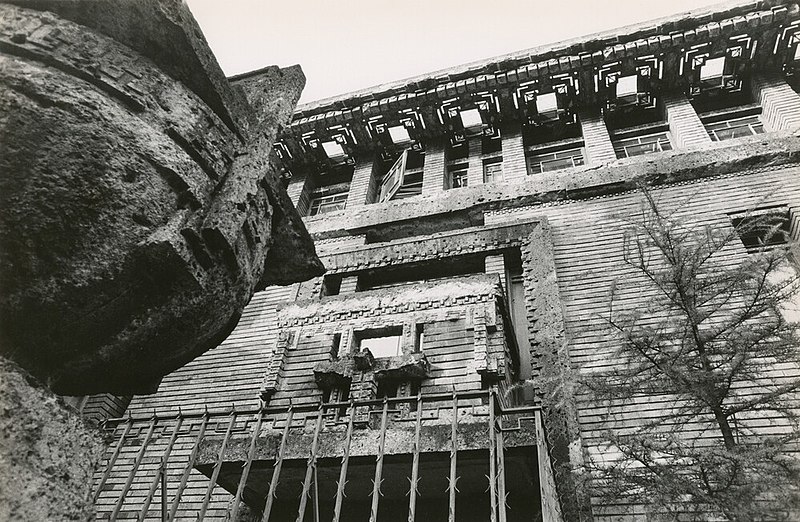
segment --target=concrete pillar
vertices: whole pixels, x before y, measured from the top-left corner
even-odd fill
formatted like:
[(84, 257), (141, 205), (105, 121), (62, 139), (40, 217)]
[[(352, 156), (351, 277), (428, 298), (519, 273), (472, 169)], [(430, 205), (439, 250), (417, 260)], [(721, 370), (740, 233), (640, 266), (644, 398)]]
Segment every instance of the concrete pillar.
[(764, 73), (753, 77), (751, 87), (754, 100), (761, 105), (762, 109), (761, 119), (764, 125), (765, 131), (795, 130), (800, 128), (800, 97), (786, 82), (778, 73)]
[(664, 100), (665, 111), (673, 145), (677, 148), (684, 148), (709, 145), (712, 141), (697, 113), (685, 95), (680, 93), (665, 95)]
[(468, 143), (469, 153), (468, 159), (469, 159), (467, 175), (468, 177), (468, 186), (471, 187), (483, 184), (483, 163), (481, 157), (481, 138), (479, 137), (469, 139)]
[(502, 142), (503, 170), (505, 182), (510, 183), (519, 182), (525, 180), (527, 175), (527, 170), (523, 139), (521, 126), (516, 126), (502, 131)]
[(613, 147), (610, 136), (604, 120), (601, 114), (582, 112), (579, 116), (585, 147), (586, 163), (590, 165), (599, 165), (617, 160)]
[(371, 154), (364, 158), (360, 158), (355, 165), (347, 200), (346, 209), (353, 209), (367, 204), (367, 200), (370, 192), (370, 186), (373, 181), (373, 176), (375, 160), (374, 155)]
[(423, 171), (423, 181), (422, 196), (438, 193), (444, 191), (445, 171), (445, 145), (441, 142), (437, 141), (426, 144), (426, 150)]
[(503, 254), (498, 254), (496, 255), (490, 255), (485, 258), (485, 272), (488, 274), (499, 274), (501, 283), (505, 295), (507, 295), (507, 288), (505, 263)]

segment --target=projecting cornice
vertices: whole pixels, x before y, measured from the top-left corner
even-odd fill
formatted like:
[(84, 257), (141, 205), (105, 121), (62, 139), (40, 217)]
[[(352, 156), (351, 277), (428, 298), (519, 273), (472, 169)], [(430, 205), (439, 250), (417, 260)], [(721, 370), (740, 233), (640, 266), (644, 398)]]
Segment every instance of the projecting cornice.
[[(277, 149), (286, 166), (312, 164), (325, 168), (349, 161), (354, 155), (373, 150), (383, 151), (442, 138), (457, 142), (470, 135), (496, 135), (503, 126), (521, 123), (535, 125), (555, 121), (573, 121), (578, 109), (622, 110), (631, 105), (655, 105), (662, 93), (680, 91), (695, 97), (714, 89), (739, 89), (753, 71), (777, 71), (791, 75), (795, 69), (800, 31), (800, 9), (796, 3), (781, 1), (744, 2), (676, 16), (466, 65), (309, 104), (299, 107), (290, 126), (285, 130)], [(628, 82), (623, 90), (621, 79)]]

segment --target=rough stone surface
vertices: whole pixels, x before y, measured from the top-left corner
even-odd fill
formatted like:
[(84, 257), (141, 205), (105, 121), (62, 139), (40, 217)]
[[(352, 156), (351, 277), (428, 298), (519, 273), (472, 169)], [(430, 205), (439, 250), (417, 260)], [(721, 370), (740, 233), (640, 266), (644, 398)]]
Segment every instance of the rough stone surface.
[(95, 432), (83, 423), (79, 416), (68, 411), (54, 394), (36, 382), (32, 377), (8, 360), (0, 358), (0, 456), (0, 475), (2, 482), (0, 489), (0, 520), (19, 521), (89, 520), (95, 518), (91, 494), (92, 475), (102, 455), (104, 445)]
[[(268, 163), (276, 132), (289, 118), (305, 81), (300, 68), (270, 68), (250, 74), (230, 86), (218, 77), (218, 69), (184, 4), (168, 0), (149, 0), (136, 9), (133, 2), (117, 2), (116, 22), (102, 2), (81, 2), (97, 11), (98, 32), (48, 12), (0, 4), (0, 195), (1, 350), (60, 394), (117, 393), (151, 393), (164, 375), (220, 343), (232, 329), (255, 290), (274, 283), (285, 284), (323, 273), (310, 238)], [(35, 6), (56, 9), (81, 22), (89, 23), (74, 2), (33, 2)], [(179, 70), (157, 66), (170, 61), (184, 63)], [(131, 20), (138, 8), (149, 14), (138, 21)], [(153, 41), (131, 36), (136, 27)]]

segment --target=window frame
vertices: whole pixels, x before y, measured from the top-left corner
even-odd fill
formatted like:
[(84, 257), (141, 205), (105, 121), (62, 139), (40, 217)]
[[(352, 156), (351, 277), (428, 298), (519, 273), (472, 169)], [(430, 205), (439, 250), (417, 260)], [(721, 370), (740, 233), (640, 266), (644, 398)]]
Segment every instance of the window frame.
[[(673, 148), (670, 134), (668, 130), (659, 130), (647, 129), (640, 133), (630, 135), (627, 133), (619, 133), (620, 135), (613, 138), (612, 143), (617, 159), (622, 159), (660, 153), (673, 150)], [(630, 154), (629, 148), (638, 147), (643, 147), (649, 145), (655, 145), (654, 151)], [(636, 143), (625, 143), (628, 142), (633, 142), (635, 139)], [(645, 150), (644, 148), (639, 150)]]
[[(583, 146), (563, 148), (531, 150), (526, 156), (526, 169), (527, 175), (536, 175), (564, 170), (578, 166), (585, 165), (586, 161)], [(568, 160), (570, 164), (557, 168), (547, 169), (543, 168), (546, 163), (552, 163)], [(579, 162), (575, 160), (579, 158)]]
[[(349, 195), (349, 188), (336, 192), (328, 193), (318, 190), (312, 192), (308, 205), (308, 216), (311, 217), (322, 215), (346, 209), (347, 200)], [(325, 208), (325, 211), (320, 212), (320, 208)], [(339, 198), (338, 202), (335, 198)], [(337, 204), (341, 204), (340, 208)], [(328, 208), (330, 207), (338, 207), (336, 208)]]

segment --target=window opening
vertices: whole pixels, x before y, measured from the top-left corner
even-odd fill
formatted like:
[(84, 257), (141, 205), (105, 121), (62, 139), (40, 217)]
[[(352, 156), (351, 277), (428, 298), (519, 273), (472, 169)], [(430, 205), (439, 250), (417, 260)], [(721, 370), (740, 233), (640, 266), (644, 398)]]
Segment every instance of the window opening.
[(345, 209), (349, 190), (349, 187), (338, 193), (324, 195), (316, 190), (312, 195), (309, 210), (309, 216), (313, 216), (337, 211)]
[(528, 174), (537, 174), (569, 168), (576, 166), (584, 165), (584, 161), (582, 148), (577, 148), (573, 149), (565, 150), (532, 155), (527, 158), (528, 170)]
[(424, 159), (424, 154), (406, 148), (382, 178), (379, 197), (379, 202), (384, 202), (392, 200), (398, 200), (422, 194), (422, 183)]
[(468, 164), (460, 164), (448, 167), (449, 185), (450, 189), (468, 187)]
[(745, 248), (750, 252), (758, 251), (788, 244), (791, 230), (789, 210), (785, 207), (784, 206), (759, 209), (750, 212), (730, 215), (732, 224), (736, 230)]
[(370, 290), (408, 285), (426, 281), (433, 281), (485, 272), (485, 254), (481, 255), (472, 255), (458, 256), (419, 263), (412, 263), (362, 272), (359, 276), (358, 290)]
[(359, 346), (360, 350), (369, 349), (375, 359), (394, 357), (402, 354), (401, 347), (401, 334), (396, 335), (390, 335), (362, 338), (359, 342)]
[(491, 183), (504, 181), (502, 158), (492, 158), (494, 159), (484, 160), (483, 165), (483, 179), (484, 183)]
[(614, 140), (613, 145), (617, 158), (624, 158), (672, 150), (672, 148), (668, 133), (664, 132), (657, 133)]
[(705, 127), (713, 141), (723, 141), (736, 138), (760, 134), (764, 133), (763, 124), (758, 116), (754, 115), (745, 117), (732, 119), (711, 123), (705, 124)]

